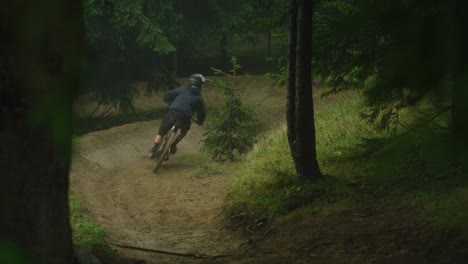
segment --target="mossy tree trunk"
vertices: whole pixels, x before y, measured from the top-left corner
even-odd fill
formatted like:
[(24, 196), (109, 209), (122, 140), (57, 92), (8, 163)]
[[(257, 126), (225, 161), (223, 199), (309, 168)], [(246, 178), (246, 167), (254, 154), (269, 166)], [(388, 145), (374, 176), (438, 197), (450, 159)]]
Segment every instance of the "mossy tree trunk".
[(312, 40), (312, 17), (313, 1), (305, 0), (293, 0), (291, 6), (291, 16), (289, 42), (288, 83), (287, 116), (288, 140), (298, 176), (303, 181), (309, 181), (320, 177), (321, 175), (316, 156), (316, 144), (312, 90), (311, 62), (312, 56), (311, 50)]
[(1, 90), (0, 103), (1, 107), (0, 158), (1, 162), (0, 193), (0, 262), (11, 263), (16, 258), (26, 258), (28, 263), (52, 264), (75, 263), (69, 219), (68, 196), (70, 155), (72, 128), (72, 106), (75, 88), (79, 85), (80, 64), (84, 34), (81, 2), (77, 0), (16, 1), (10, 0), (2, 2), (0, 9), (0, 83)]

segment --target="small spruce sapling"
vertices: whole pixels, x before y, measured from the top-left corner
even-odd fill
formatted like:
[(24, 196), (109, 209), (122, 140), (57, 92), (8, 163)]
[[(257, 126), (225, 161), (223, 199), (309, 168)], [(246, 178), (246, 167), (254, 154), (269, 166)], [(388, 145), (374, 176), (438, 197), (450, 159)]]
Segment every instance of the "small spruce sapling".
[(241, 68), (235, 57), (231, 57), (231, 63), (233, 67), (228, 73), (218, 69), (211, 68), (215, 75), (226, 77), (215, 81), (215, 86), (223, 89), (224, 93), (224, 105), (215, 110), (212, 116), (212, 122), (209, 123), (206, 131), (203, 136), (203, 140), (204, 144), (202, 150), (211, 154), (214, 160), (234, 160), (237, 156), (246, 152), (252, 147), (256, 140), (259, 129), (259, 122), (254, 116), (254, 109), (248, 106), (244, 106), (240, 95), (246, 88), (238, 84), (237, 77), (237, 70)]

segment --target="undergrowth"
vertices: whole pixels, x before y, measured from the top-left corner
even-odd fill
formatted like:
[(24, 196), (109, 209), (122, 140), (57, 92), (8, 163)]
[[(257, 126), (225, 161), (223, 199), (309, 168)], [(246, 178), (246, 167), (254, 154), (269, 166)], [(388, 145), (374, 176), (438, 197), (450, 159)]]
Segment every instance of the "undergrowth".
[[(468, 211), (465, 207), (468, 203), (468, 163), (465, 155), (450, 148), (451, 144), (446, 134), (436, 125), (421, 126), (408, 132), (403, 129), (399, 130), (399, 136), (378, 147), (369, 145), (370, 139), (389, 139), (391, 135), (376, 131), (358, 117), (361, 110), (361, 98), (357, 92), (345, 92), (334, 96), (316, 99), (317, 154), (321, 169), (325, 177), (309, 184), (301, 184), (297, 181), (286, 137), (286, 129), (284, 125), (275, 130), (263, 141), (257, 144), (252, 152), (248, 154), (240, 169), (229, 195), (229, 205), (231, 210), (237, 213), (242, 212), (245, 219), (252, 221), (261, 217), (271, 218), (287, 214), (297, 208), (301, 208), (301, 217), (354, 208), (363, 205), (379, 207), (396, 207), (407, 206), (415, 209), (419, 214), (421, 223), (426, 223), (433, 229), (443, 231), (455, 231), (468, 237)], [(403, 118), (411, 122), (414, 118), (409, 110)]]
[(360, 186), (355, 184), (354, 179), (361, 175), (363, 168), (353, 167), (353, 162), (362, 152), (359, 148), (359, 138), (365, 136), (371, 136), (373, 132), (357, 115), (360, 104), (360, 98), (358, 94), (344, 93), (334, 97), (328, 97), (320, 100), (316, 107), (317, 153), (322, 171), (325, 175), (341, 176), (339, 177), (327, 177), (308, 184), (301, 184), (297, 179), (286, 136), (286, 126), (283, 125), (270, 133), (263, 141), (255, 145), (253, 151), (248, 154), (240, 168), (237, 179), (233, 185), (229, 196), (230, 206), (234, 211), (244, 211), (248, 218), (266, 217), (270, 218), (283, 214), (303, 205), (310, 204), (312, 200), (316, 204), (328, 204), (337, 202), (354, 193)]

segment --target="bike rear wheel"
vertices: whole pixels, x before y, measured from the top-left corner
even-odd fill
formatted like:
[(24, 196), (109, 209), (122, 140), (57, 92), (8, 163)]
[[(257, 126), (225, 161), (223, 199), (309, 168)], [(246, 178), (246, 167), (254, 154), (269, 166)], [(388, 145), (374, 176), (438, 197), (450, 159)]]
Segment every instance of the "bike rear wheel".
[(156, 163), (153, 169), (153, 172), (155, 172), (159, 169), (166, 157), (166, 155), (169, 155), (169, 152), (172, 145), (176, 137), (176, 131), (172, 129), (164, 136), (164, 137), (161, 144), (161, 147), (156, 154)]

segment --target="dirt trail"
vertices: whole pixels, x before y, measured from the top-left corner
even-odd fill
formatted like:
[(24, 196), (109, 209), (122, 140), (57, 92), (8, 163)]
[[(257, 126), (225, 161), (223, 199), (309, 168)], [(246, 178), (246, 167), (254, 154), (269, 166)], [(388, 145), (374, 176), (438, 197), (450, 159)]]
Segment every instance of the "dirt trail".
[[(246, 240), (223, 227), (221, 212), (227, 189), (234, 175), (228, 170), (218, 173), (203, 173), (204, 164), (199, 164), (196, 158), (200, 148), (204, 128), (193, 124), (189, 134), (179, 145), (179, 152), (159, 169), (157, 174), (152, 173), (153, 162), (147, 159), (147, 154), (156, 130), (159, 126), (160, 120), (134, 123), (87, 134), (76, 139), (75, 153), (72, 166), (71, 179), (72, 188), (82, 201), (83, 206), (95, 221), (109, 233), (111, 243), (181, 253), (199, 255), (220, 255), (233, 252)], [(257, 105), (259, 114), (265, 116), (264, 120), (282, 120), (284, 110), (284, 94), (277, 91), (273, 92), (271, 83), (264, 85), (269, 80), (262, 80), (263, 84), (247, 97), (245, 102)], [(174, 257), (120, 248), (121, 253), (130, 257), (143, 260), (147, 263), (174, 263)], [(206, 94), (207, 104), (212, 105), (220, 103), (219, 91), (208, 90)], [(178, 257), (176, 263), (193, 263), (197, 260)], [(250, 85), (260, 86), (260, 83), (246, 80)], [(147, 108), (140, 97), (139, 104)], [(155, 98), (148, 98), (149, 102), (153, 103)]]
[[(109, 243), (163, 251), (158, 253), (119, 247), (116, 253), (105, 256), (105, 264), (154, 263), (234, 263), (238, 264), (323, 263), (343, 264), (358, 263), (438, 263), (442, 264), (465, 263), (468, 255), (466, 241), (454, 239), (450, 233), (435, 233), (420, 223), (414, 208), (386, 207), (373, 208), (371, 204), (321, 216), (275, 221), (267, 237), (260, 234), (258, 241), (253, 235), (250, 245), (240, 234), (225, 229), (221, 212), (228, 187), (234, 178), (233, 166), (204, 164), (199, 154), (204, 127), (194, 125), (185, 139), (180, 143), (178, 153), (155, 174), (151, 172), (153, 164), (146, 156), (160, 120), (129, 124), (87, 134), (76, 139), (75, 150), (71, 175), (71, 186), (94, 221), (110, 234)], [(252, 76), (244, 80), (249, 92), (243, 102), (257, 107), (258, 118), (271, 127), (283, 120), (286, 100), (284, 89), (274, 87), (268, 77)], [(148, 97), (141, 96), (135, 100), (137, 112), (162, 107), (162, 100), (156, 96)], [(208, 83), (203, 92), (209, 108), (222, 103), (222, 91), (212, 89)], [(252, 249), (246, 253), (230, 257), (206, 258), (201, 255), (217, 256), (226, 254), (243, 252), (247, 248)], [(94, 109), (94, 105), (81, 105), (85, 112)]]

